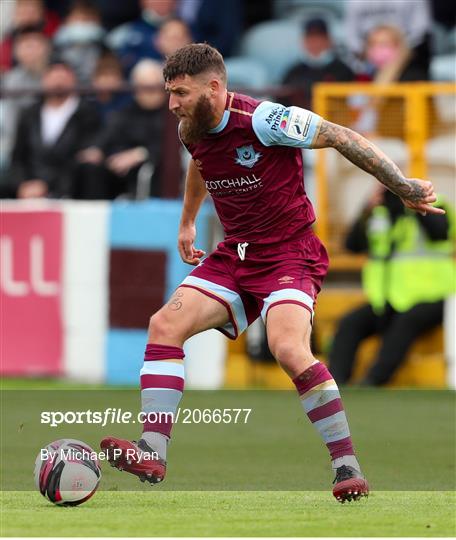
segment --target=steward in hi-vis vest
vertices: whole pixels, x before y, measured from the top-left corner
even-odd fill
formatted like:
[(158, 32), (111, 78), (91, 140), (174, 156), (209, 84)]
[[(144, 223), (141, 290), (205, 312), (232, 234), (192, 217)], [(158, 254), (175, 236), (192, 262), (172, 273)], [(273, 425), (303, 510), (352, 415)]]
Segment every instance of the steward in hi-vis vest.
[(372, 335), (380, 335), (381, 343), (373, 363), (363, 380), (362, 384), (377, 385), (386, 383), (405, 358), (410, 347), (419, 336), (442, 323), (444, 299), (456, 291), (456, 267), (454, 257), (456, 229), (454, 209), (441, 197), (437, 205), (447, 210), (445, 215), (423, 215), (409, 213), (399, 198), (383, 188), (378, 188), (351, 229), (346, 240), (346, 246), (350, 251), (368, 253), (368, 260), (362, 271), (363, 288), (367, 298), (367, 303), (344, 315), (340, 321), (329, 353), (330, 369), (337, 383), (345, 383), (350, 380), (357, 350), (362, 341)]
[(434, 302), (445, 298), (456, 291), (455, 266), (454, 254), (455, 250), (455, 217), (453, 209), (442, 198), (436, 205), (446, 209), (447, 228), (446, 238), (433, 238), (421, 223), (432, 216), (419, 216), (404, 209), (403, 215), (398, 216), (394, 222), (390, 211), (387, 206), (382, 205), (374, 207), (366, 225), (369, 259), (362, 272), (363, 288), (375, 312), (382, 312), (387, 302), (397, 311), (402, 312), (409, 310), (413, 305), (423, 302)]

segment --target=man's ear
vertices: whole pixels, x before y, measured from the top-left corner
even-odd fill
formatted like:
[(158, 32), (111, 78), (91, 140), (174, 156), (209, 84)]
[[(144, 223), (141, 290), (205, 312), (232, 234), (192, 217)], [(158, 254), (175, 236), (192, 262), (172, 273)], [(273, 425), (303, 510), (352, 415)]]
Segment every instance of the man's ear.
[(221, 86), (221, 84), (219, 80), (214, 78), (209, 81), (209, 85), (211, 96), (215, 96), (220, 90)]

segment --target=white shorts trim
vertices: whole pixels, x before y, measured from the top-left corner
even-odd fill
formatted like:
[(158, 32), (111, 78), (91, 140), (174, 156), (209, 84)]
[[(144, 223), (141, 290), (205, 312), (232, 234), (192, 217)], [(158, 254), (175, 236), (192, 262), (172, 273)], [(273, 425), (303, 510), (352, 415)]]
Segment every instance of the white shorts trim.
[(313, 318), (313, 308), (314, 302), (313, 298), (306, 293), (300, 290), (290, 288), (286, 289), (282, 289), (272, 292), (264, 301), (264, 305), (261, 311), (261, 316), (265, 324), (268, 309), (276, 302), (281, 302), (285, 300), (293, 300), (301, 303), (308, 307)]
[(213, 294), (214, 296), (219, 297), (229, 304), (237, 328), (234, 328), (231, 321), (222, 327), (228, 334), (234, 338), (247, 329), (248, 323), (242, 300), (238, 293), (216, 283), (190, 275), (183, 280), (182, 285), (187, 285), (195, 287)]

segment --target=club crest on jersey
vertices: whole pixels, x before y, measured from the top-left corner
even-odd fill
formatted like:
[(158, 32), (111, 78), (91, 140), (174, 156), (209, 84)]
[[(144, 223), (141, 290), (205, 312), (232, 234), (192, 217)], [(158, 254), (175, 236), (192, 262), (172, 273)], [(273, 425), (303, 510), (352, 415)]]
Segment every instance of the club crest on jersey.
[(259, 152), (255, 152), (252, 144), (247, 146), (243, 146), (236, 149), (237, 154), (236, 163), (246, 167), (251, 168), (257, 163), (260, 158), (262, 154)]

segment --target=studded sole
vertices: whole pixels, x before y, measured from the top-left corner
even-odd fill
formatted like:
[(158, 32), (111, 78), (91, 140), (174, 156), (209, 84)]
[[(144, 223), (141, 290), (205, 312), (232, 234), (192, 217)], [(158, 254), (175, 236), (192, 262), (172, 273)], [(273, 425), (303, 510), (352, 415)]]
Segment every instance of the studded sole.
[(116, 458), (115, 455), (116, 455), (115, 450), (123, 450), (119, 445), (112, 441), (107, 445), (101, 445), (106, 454), (107, 461), (110, 463), (111, 467), (117, 468), (120, 471), (125, 471), (130, 473), (138, 477), (141, 482), (148, 482), (152, 485), (159, 483), (164, 479), (151, 473), (139, 473), (128, 469), (128, 466), (132, 465), (132, 461), (124, 458), (122, 454)]

